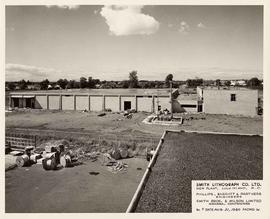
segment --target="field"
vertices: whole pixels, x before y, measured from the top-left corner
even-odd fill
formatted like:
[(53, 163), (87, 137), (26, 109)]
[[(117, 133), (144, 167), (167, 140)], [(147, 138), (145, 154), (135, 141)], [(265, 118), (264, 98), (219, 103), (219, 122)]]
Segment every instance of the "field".
[(263, 179), (263, 138), (258, 136), (246, 136), (228, 135), (181, 133), (170, 133), (165, 136), (165, 140), (155, 165), (153, 168), (135, 212), (191, 212), (191, 180), (259, 180)]
[(93, 133), (96, 136), (104, 135), (108, 134), (120, 136), (134, 136), (134, 138), (159, 138), (165, 129), (176, 129), (206, 131), (246, 133), (258, 134), (262, 134), (263, 130), (263, 119), (261, 116), (253, 117), (247, 117), (224, 115), (217, 115), (193, 114), (182, 115), (185, 119), (184, 124), (177, 127), (172, 127), (143, 124), (142, 121), (150, 113), (134, 113), (132, 119), (125, 119), (122, 114), (114, 113), (109, 113), (102, 117), (97, 117), (98, 113), (93, 112), (85, 113), (78, 111), (58, 111), (36, 110), (26, 110), (24, 111), (17, 111), (6, 113), (6, 128), (11, 129), (20, 128), (33, 130), (58, 130), (74, 132), (79, 132), (89, 134)]

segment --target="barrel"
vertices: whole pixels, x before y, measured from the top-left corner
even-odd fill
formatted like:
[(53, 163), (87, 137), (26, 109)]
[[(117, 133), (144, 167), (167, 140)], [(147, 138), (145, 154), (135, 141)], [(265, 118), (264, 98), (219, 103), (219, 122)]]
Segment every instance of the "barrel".
[(70, 155), (64, 155), (60, 157), (60, 162), (61, 166), (66, 167), (70, 167), (71, 165), (71, 159)]
[(30, 156), (30, 161), (35, 164), (37, 163), (37, 160), (41, 158), (41, 155), (37, 154), (33, 154), (31, 155)]
[(30, 164), (30, 160), (28, 155), (24, 154), (22, 156), (18, 156), (16, 159), (16, 163), (18, 167), (21, 167), (26, 166)]
[(55, 170), (57, 166), (56, 159), (54, 156), (50, 158), (46, 158), (42, 160), (42, 164), (44, 169), (47, 170)]
[(128, 156), (128, 151), (125, 149), (120, 149), (120, 152), (121, 158), (127, 158)]
[(115, 159), (116, 160), (122, 159), (121, 158), (120, 150), (118, 149), (114, 149), (111, 154), (111, 157)]

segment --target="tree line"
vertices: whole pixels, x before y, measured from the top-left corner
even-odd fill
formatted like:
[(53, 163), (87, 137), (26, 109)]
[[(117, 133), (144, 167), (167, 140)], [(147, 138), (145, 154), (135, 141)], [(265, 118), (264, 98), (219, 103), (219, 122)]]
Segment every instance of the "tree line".
[[(139, 80), (138, 78), (137, 71), (131, 71), (129, 74), (128, 80), (116, 81), (108, 81), (104, 80), (96, 79), (91, 76), (87, 78), (81, 76), (79, 80), (69, 80), (61, 78), (55, 82), (51, 82), (47, 79), (43, 80), (40, 82), (33, 82), (22, 80), (15, 82), (6, 82), (6, 89), (11, 90), (19, 89), (20, 90), (31, 89), (36, 90), (59, 89), (80, 89), (89, 88), (87, 89), (100, 88), (106, 89), (117, 88), (169, 88), (171, 84), (173, 88), (179, 88), (179, 86), (184, 85), (190, 88), (195, 88), (198, 86), (213, 86), (211, 85), (220, 86), (231, 86), (231, 80), (219, 80), (221, 79), (213, 80), (203, 80), (202, 78), (188, 79), (185, 81), (177, 81), (173, 80), (173, 74), (168, 74), (164, 81), (153, 80)], [(255, 77), (248, 80), (246, 80), (246, 87), (257, 89), (262, 89), (262, 81)]]

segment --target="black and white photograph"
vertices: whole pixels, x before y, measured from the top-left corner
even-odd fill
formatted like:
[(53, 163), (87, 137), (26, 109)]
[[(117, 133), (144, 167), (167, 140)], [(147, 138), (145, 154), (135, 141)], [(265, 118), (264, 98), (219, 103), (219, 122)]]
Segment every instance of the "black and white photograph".
[(5, 115), (3, 121), (5, 146), (4, 199), (4, 213), (176, 213), (193, 215), (225, 213), (263, 215), (265, 203), (263, 197), (265, 164), (264, 159), (264, 93), (264, 4), (180, 4), (159, 4), (157, 0), (152, 4), (131, 3), (103, 4), (89, 1), (84, 4), (45, 3), (22, 4), (18, 1), (11, 4), (7, 0), (3, 6), (5, 46), (4, 53), (4, 79)]

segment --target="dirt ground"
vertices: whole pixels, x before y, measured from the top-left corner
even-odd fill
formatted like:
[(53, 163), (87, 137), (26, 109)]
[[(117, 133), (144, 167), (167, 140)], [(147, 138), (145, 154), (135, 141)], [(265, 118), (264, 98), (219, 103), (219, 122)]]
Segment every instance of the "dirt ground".
[[(71, 168), (66, 168), (55, 171), (47, 171), (43, 170), (42, 165), (37, 164), (30, 167), (16, 168), (5, 173), (5, 187), (6, 209), (6, 213), (69, 213), (104, 212), (125, 212), (135, 192), (147, 165), (146, 159), (132, 158), (123, 161), (128, 164), (127, 170), (114, 173), (108, 171), (108, 167), (102, 166), (98, 161), (94, 162), (87, 161), (82, 165)], [(89, 175), (91, 171), (100, 173), (96, 175)]]
[[(99, 135), (112, 134), (123, 136), (131, 135), (137, 137), (160, 137), (165, 129), (176, 129), (206, 131), (210, 131), (225, 132), (229, 133), (234, 132), (238, 133), (261, 134), (263, 133), (263, 116), (249, 117), (222, 115), (204, 115), (206, 114), (182, 115), (190, 120), (184, 120), (183, 125), (170, 127), (169, 126), (151, 125), (142, 123), (143, 119), (150, 115), (149, 113), (134, 113), (132, 119), (125, 119), (122, 114), (110, 113), (102, 117), (97, 116), (98, 113), (93, 112), (89, 113), (85, 113), (78, 111), (55, 111), (29, 110), (31, 111), (6, 113), (6, 128), (22, 128), (44, 130), (61, 130), (78, 132), (95, 133)], [(204, 117), (206, 119), (195, 119)], [(189, 118), (193, 116), (193, 120)]]

